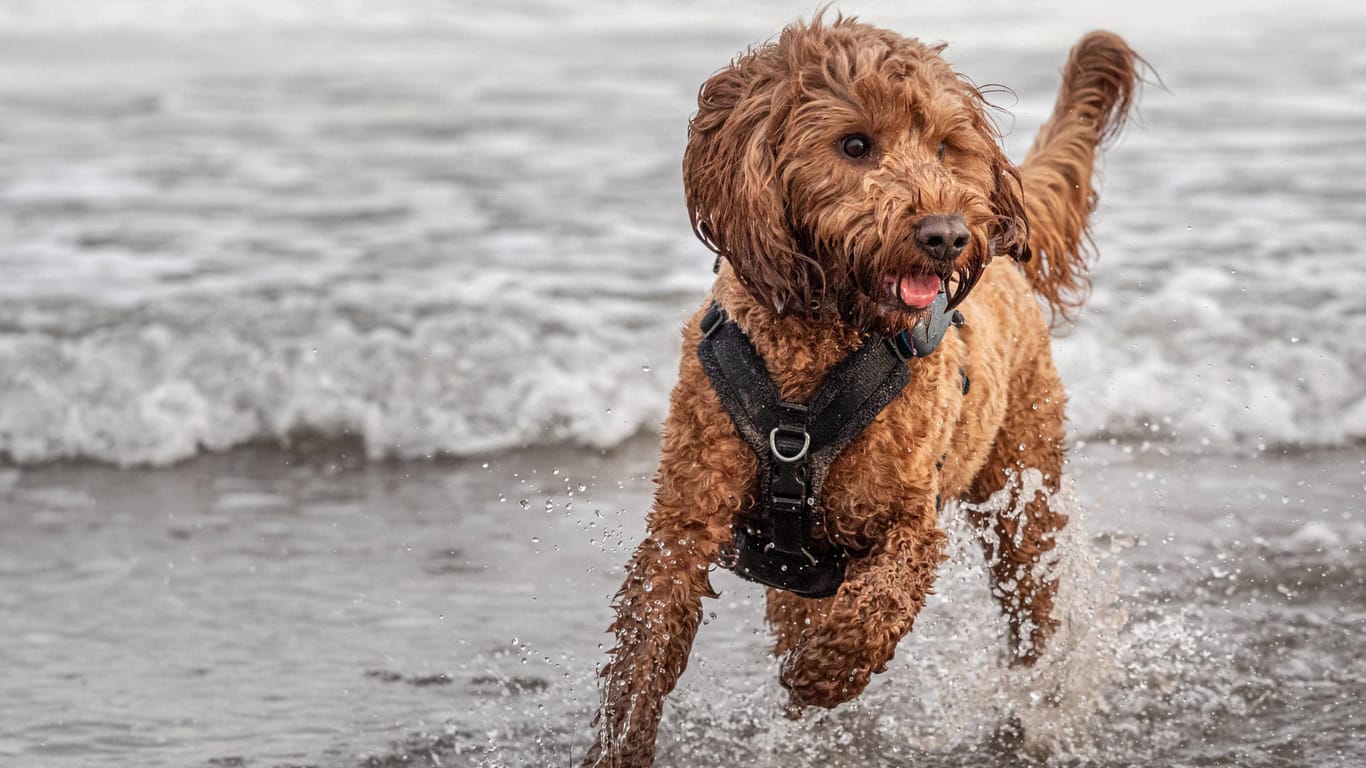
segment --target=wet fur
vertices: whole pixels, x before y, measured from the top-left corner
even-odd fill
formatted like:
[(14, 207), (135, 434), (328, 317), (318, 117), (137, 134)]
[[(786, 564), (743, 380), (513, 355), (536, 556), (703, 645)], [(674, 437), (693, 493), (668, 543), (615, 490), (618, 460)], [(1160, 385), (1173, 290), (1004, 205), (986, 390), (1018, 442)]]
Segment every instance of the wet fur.
[[(944, 552), (936, 499), (983, 502), (1024, 468), (1038, 468), (1055, 491), (1062, 471), (1065, 394), (1051, 360), (1049, 326), (1037, 296), (1057, 314), (1076, 308), (1084, 294), (1088, 217), (1095, 204), (1093, 164), (1097, 147), (1120, 129), (1134, 94), (1137, 58), (1117, 35), (1091, 32), (1072, 50), (1053, 115), (1019, 169), (1004, 156), (980, 92), (947, 65), (936, 48), (846, 18), (827, 24), (819, 20), (786, 28), (777, 41), (750, 51), (702, 85), (684, 162), (686, 199), (697, 235), (724, 259), (711, 296), (751, 338), (785, 400), (804, 401), (832, 367), (873, 333), (888, 333), (912, 325), (914, 316), (887, 307), (878, 292), (889, 275), (935, 269), (968, 320), (929, 358), (914, 361), (907, 389), (836, 460), (825, 484), (824, 520), (816, 533), (856, 553), (838, 595), (817, 601), (770, 589), (767, 611), (792, 708), (833, 707), (858, 695), (891, 658), (931, 591)], [(707, 576), (732, 538), (732, 520), (751, 505), (757, 462), (716, 395), (696, 356), (701, 308), (686, 326), (678, 382), (671, 396), (647, 537), (633, 554), (614, 604), (616, 645), (601, 672), (603, 705), (594, 722), (598, 735), (584, 765), (621, 767), (652, 765), (663, 701), (683, 672), (702, 613), (701, 598), (715, 595)], [(1031, 664), (1055, 624), (1051, 614), (1055, 584), (1034, 568), (1065, 520), (1040, 495), (1020, 518), (969, 515), (983, 532), (994, 591), (1010, 624), (1017, 660)], [(971, 231), (970, 246), (949, 266), (929, 261), (910, 236), (921, 216), (962, 213)], [(839, 153), (839, 138), (852, 132), (867, 132), (879, 152), (861, 164)], [(971, 392), (963, 394), (960, 368), (971, 378)]]

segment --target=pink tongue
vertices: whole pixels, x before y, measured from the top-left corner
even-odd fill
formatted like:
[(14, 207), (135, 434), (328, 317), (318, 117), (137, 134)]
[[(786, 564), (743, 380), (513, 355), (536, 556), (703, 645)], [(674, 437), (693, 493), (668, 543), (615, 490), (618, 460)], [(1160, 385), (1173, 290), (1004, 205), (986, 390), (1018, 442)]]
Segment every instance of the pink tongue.
[(932, 304), (940, 290), (942, 280), (935, 274), (906, 274), (901, 277), (897, 285), (898, 295), (901, 301), (908, 306), (916, 308), (925, 308)]

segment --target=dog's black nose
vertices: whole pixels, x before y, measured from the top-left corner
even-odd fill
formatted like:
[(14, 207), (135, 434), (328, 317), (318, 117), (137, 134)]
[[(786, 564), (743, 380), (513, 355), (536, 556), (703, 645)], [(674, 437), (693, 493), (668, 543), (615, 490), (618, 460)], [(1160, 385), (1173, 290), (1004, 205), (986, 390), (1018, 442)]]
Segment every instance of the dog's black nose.
[(940, 260), (949, 260), (957, 257), (965, 248), (970, 238), (970, 234), (963, 216), (959, 214), (939, 214), (927, 216), (915, 227), (914, 236), (917, 243), (930, 258)]

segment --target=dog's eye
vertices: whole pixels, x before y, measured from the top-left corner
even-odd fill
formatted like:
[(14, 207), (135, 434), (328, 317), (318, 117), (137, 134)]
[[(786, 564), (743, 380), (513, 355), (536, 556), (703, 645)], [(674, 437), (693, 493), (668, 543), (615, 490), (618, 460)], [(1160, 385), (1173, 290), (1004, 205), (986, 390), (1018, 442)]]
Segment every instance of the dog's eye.
[(940, 142), (937, 146), (936, 152), (939, 160), (944, 160), (946, 155), (946, 145), (944, 142)]
[(855, 134), (844, 137), (840, 142), (840, 147), (842, 152), (847, 156), (851, 158), (861, 158), (867, 155), (871, 149), (871, 141), (867, 136), (860, 134)]

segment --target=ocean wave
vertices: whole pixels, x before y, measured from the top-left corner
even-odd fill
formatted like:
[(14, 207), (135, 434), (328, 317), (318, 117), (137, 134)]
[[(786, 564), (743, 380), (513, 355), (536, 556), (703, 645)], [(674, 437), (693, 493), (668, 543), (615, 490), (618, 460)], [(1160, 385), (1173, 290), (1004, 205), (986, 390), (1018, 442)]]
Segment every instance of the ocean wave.
[[(402, 320), (369, 316), (313, 298), (297, 296), (284, 300), (180, 302), (75, 334), (36, 331), (0, 335), (0, 453), (17, 464), (86, 458), (121, 465), (161, 465), (255, 441), (289, 442), (298, 434), (361, 440), (369, 458), (465, 457), (536, 445), (569, 444), (605, 449), (661, 424), (676, 371), (685, 300), (666, 312), (628, 302), (566, 305), (552, 315), (502, 315), (456, 307)], [(1311, 338), (1221, 340), (1217, 332), (1202, 342), (1179, 336), (1211, 334), (1206, 325), (1174, 332), (1164, 339), (1152, 334), (1118, 338), (1114, 328), (1081, 326), (1055, 343), (1058, 364), (1069, 387), (1073, 437), (1110, 436), (1220, 449), (1340, 445), (1366, 438), (1366, 393), (1349, 357), (1360, 353)], [(1366, 339), (1365, 327), (1351, 338)]]
[[(359, 37), (320, 30), (305, 55), (289, 35), (256, 39), (184, 37), (179, 45), (150, 45), (140, 34), (87, 36), (79, 28), (147, 25), (174, 33), (235, 15), (269, 29), (332, 19), (314, 3), (237, 0), (202, 16), (167, 0), (120, 0), (86, 16), (88, 3), (0, 1), (15, 66), (0, 73), (0, 264), (0, 458), (19, 464), (84, 458), (121, 465), (161, 465), (255, 441), (290, 442), (301, 434), (361, 441), (369, 458), (464, 457), (551, 443), (607, 448), (661, 424), (677, 366), (680, 326), (707, 293), (709, 255), (689, 236), (678, 170), (684, 130), (701, 78), (787, 17), (766, 8), (745, 21), (767, 31), (731, 30), (706, 9), (676, 11), (698, 22), (687, 45), (656, 44), (673, 17), (644, 11), (562, 38), (554, 13), (528, 34), (509, 16), (460, 40), (411, 31)], [(1147, 89), (1141, 118), (1105, 160), (1094, 294), (1075, 327), (1060, 329), (1054, 355), (1068, 389), (1072, 437), (1162, 441), (1190, 451), (1338, 446), (1366, 439), (1366, 224), (1358, 210), (1366, 190), (1366, 112), (1359, 107), (1366, 64), (1358, 49), (1360, 24), (1312, 22), (1318, 57), (1278, 44), (1284, 30), (1241, 19), (1218, 44), (1143, 48), (1172, 90)], [(964, 45), (972, 75), (1017, 86), (1008, 146), (1018, 157), (1049, 110), (1063, 48), (1052, 39), (1072, 32), (1045, 13), (1019, 12), (1053, 36), (1022, 51)], [(327, 6), (361, 28), (409, 13), (416, 29), (449, 17), (450, 6), (352, 0)]]
[(415, 320), (404, 328), (324, 309), (314, 300), (295, 298), (281, 304), (266, 301), (238, 303), (226, 314), (221, 307), (188, 305), (70, 337), (34, 332), (0, 336), (0, 453), (19, 463), (88, 458), (121, 465), (164, 464), (254, 441), (287, 441), (297, 433), (362, 440), (369, 457), (468, 456), (529, 445), (566, 442), (606, 448), (660, 422), (671, 372), (645, 350), (676, 347), (676, 327), (633, 328), (611, 312), (584, 313), (583, 317), (513, 321), (483, 313), (453, 312)]

